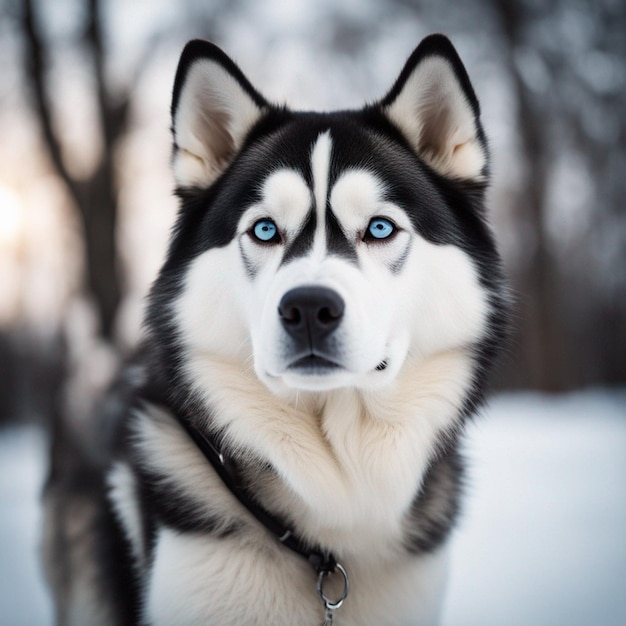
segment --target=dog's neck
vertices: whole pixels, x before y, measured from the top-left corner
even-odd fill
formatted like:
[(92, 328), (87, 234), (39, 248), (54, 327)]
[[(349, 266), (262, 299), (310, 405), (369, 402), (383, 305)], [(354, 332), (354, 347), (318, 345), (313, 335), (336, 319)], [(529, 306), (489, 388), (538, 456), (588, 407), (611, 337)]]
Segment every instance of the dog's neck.
[[(418, 491), (441, 434), (458, 425), (458, 416), (472, 383), (471, 359), (462, 349), (407, 363), (392, 387), (374, 392), (355, 389), (341, 389), (323, 393), (295, 393), (289, 398), (279, 398), (269, 392), (250, 370), (236, 363), (199, 356), (189, 371), (195, 372), (192, 388), (201, 390), (208, 409), (195, 416), (197, 429), (220, 433), (224, 450), (234, 458), (250, 456), (272, 466), (290, 493), (295, 494), (301, 518), (313, 534), (320, 528), (326, 528), (330, 539), (350, 543), (355, 536), (372, 541), (384, 532), (389, 536), (400, 535), (402, 520)], [(360, 527), (363, 533), (354, 534), (354, 529)]]

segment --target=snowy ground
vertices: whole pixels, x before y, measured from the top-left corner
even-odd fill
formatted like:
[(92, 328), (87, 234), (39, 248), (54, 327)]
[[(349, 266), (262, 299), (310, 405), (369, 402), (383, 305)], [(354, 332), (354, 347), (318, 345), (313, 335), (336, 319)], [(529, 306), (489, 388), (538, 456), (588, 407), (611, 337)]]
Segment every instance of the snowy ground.
[(39, 430), (31, 427), (4, 431), (0, 437), (0, 626), (45, 626), (52, 624), (51, 607), (41, 577), (37, 552), (39, 539), (39, 524), (40, 520), (39, 497), (45, 466), (44, 454), (45, 443)]
[(477, 422), (471, 430), (467, 448), (472, 467), (465, 517), (456, 537), (452, 555), (452, 575), (444, 626), (626, 626), (626, 393), (587, 392), (552, 398), (536, 395), (501, 396), (493, 401), (485, 419)]
[[(470, 429), (467, 448), (471, 463), (470, 485), (463, 522), (454, 539), (451, 584), (443, 622), (445, 626), (617, 626), (626, 625), (626, 393), (586, 392), (551, 398), (534, 394), (500, 396), (493, 401), (487, 415)], [(36, 553), (39, 520), (37, 502), (43, 471), (44, 443), (36, 430), (25, 428), (5, 431), (0, 438), (0, 626), (49, 626), (52, 611), (40, 578)]]

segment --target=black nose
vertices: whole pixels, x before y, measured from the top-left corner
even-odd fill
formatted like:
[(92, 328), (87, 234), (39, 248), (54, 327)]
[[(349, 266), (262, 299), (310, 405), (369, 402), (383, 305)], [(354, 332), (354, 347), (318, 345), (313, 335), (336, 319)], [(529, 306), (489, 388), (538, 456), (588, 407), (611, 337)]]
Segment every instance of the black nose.
[(278, 309), (281, 321), (286, 331), (300, 344), (307, 344), (311, 350), (338, 327), (341, 321), (345, 307), (344, 301), (338, 293), (326, 287), (310, 286), (303, 286), (288, 291), (281, 299)]

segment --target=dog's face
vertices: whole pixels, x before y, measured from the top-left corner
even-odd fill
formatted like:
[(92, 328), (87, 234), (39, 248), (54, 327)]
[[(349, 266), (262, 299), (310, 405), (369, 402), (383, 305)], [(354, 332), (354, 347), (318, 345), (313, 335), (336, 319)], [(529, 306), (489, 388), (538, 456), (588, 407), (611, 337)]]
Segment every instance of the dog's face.
[(153, 320), (167, 321), (172, 343), (193, 367), (202, 368), (202, 360), (221, 359), (253, 366), (257, 377), (276, 393), (299, 389), (319, 391), (348, 386), (374, 390), (392, 382), (407, 362), (450, 350), (471, 349), (489, 332), (492, 287), (480, 268), (497, 258), (481, 212), (488, 162), (477, 102), (459, 58), (446, 38), (436, 36), (426, 39), (414, 53), (389, 94), (381, 102), (358, 111), (327, 114), (296, 113), (269, 105), (222, 52), (206, 42), (191, 42), (181, 56), (173, 100), (174, 168), (183, 207), (159, 284), (170, 295), (165, 304), (153, 298)]

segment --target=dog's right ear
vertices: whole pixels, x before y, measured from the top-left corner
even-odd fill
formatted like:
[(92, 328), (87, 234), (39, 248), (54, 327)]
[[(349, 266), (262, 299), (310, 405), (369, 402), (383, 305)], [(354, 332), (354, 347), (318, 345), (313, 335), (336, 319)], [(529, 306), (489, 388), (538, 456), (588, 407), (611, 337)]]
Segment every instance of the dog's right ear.
[(242, 146), (248, 132), (269, 108), (268, 103), (252, 86), (237, 66), (223, 51), (213, 44), (202, 40), (192, 40), (185, 46), (180, 59), (175, 80), (171, 110), (174, 147), (173, 167), (176, 183), (179, 188), (208, 187), (230, 163)]

